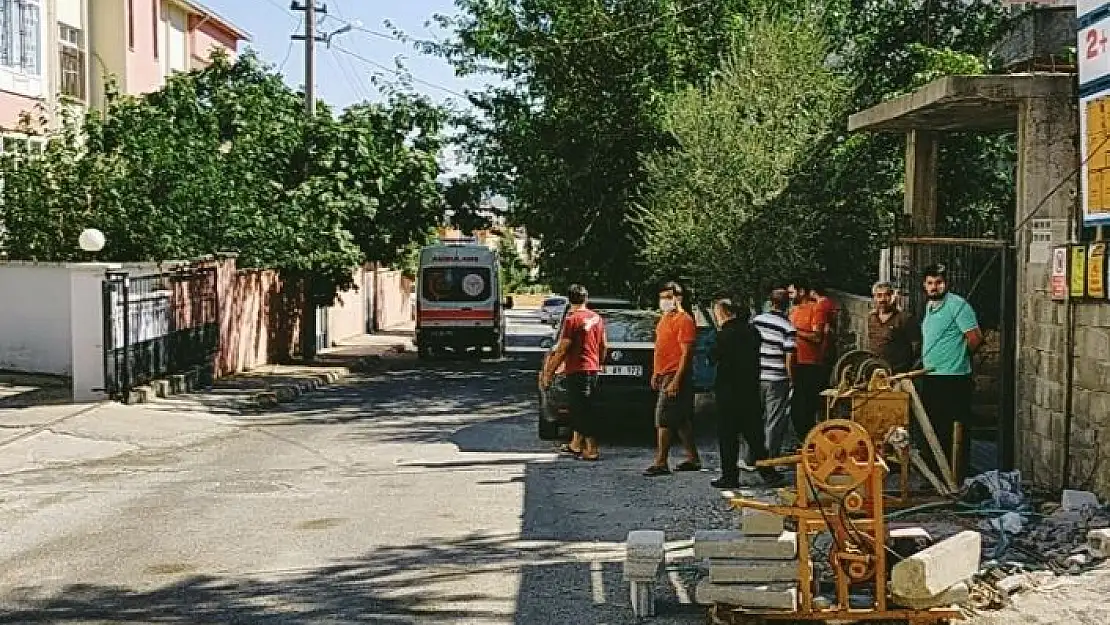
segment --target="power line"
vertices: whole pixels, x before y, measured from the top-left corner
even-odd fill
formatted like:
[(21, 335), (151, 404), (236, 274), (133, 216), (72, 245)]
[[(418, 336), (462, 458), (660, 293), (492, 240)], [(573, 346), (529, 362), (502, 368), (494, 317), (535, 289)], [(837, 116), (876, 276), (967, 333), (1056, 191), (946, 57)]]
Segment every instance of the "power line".
[(669, 14), (665, 14), (643, 23), (585, 38), (570, 40), (560, 41), (556, 39), (555, 44), (560, 46), (575, 45), (600, 41), (617, 37), (627, 33), (650, 28), (667, 19), (673, 19), (678, 16), (695, 10), (717, 2), (719, 0), (703, 0), (703, 1), (678, 10), (673, 11)]
[[(279, 66), (278, 71), (279, 73), (283, 72), (285, 67), (289, 60), (296, 42), (291, 38), (285, 54), (285, 55)], [(298, 22), (296, 29), (299, 31), (303, 22), (303, 16)]]
[(436, 89), (440, 90), (464, 99), (469, 99), (468, 95), (441, 85), (412, 76), (411, 73), (392, 68), (347, 49), (333, 44), (332, 49), (343, 53), (363, 62), (411, 81), (420, 84)]
[(283, 6), (279, 4), (277, 0), (264, 0), (291, 19), (296, 19), (294, 15), (289, 11), (288, 7)]

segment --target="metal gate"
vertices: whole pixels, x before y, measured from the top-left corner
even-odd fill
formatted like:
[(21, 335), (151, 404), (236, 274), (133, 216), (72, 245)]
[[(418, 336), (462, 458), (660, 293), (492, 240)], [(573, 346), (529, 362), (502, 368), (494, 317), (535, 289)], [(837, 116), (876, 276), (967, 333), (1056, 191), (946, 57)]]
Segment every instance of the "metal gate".
[(215, 268), (184, 268), (165, 273), (132, 276), (127, 272), (108, 272), (103, 285), (104, 355), (105, 392), (114, 399), (126, 399), (128, 393), (135, 387), (166, 376), (197, 371), (202, 383), (209, 381), (214, 374), (214, 361), (219, 345), (219, 333)]
[(330, 347), (329, 325), (330, 315), (330, 307), (326, 306), (317, 306), (315, 313), (316, 320), (315, 323), (315, 348), (314, 355)]
[(1002, 468), (1012, 467), (1014, 462), (1014, 384), (1016, 343), (1015, 260), (1014, 247), (1009, 241), (998, 239), (927, 237), (902, 237), (897, 240), (890, 257), (890, 279), (904, 296), (908, 310), (920, 319), (926, 304), (923, 288), (923, 272), (930, 265), (939, 263), (946, 266), (949, 291), (964, 296), (974, 309), (984, 336), (984, 345), (974, 357), (975, 393), (973, 402), (974, 428), (982, 433), (993, 433), (997, 445), (995, 452), (997, 465)]

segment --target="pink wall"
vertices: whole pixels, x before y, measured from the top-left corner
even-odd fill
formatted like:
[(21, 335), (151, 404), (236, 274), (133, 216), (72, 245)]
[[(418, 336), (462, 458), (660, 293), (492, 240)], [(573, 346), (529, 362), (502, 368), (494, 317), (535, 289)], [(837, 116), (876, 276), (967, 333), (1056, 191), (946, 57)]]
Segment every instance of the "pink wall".
[[(132, 23), (134, 27), (134, 48), (128, 47), (126, 54), (126, 84), (128, 93), (135, 94), (147, 93), (159, 89), (162, 85), (162, 68), (155, 51), (154, 18), (160, 0), (126, 0), (129, 7), (133, 8), (134, 14), (125, 20), (125, 29), (129, 29)], [(130, 34), (125, 30), (121, 39), (126, 47), (130, 44)], [(165, 36), (160, 27), (159, 37)]]
[(42, 101), (38, 99), (18, 95), (7, 92), (0, 91), (0, 128), (7, 130), (16, 130), (19, 123), (21, 114), (25, 112), (31, 112), (33, 118), (38, 117), (35, 113), (35, 107)]
[(333, 342), (365, 333), (366, 327), (366, 312), (367, 300), (365, 286), (366, 281), (365, 276), (367, 272), (360, 268), (354, 272), (354, 283), (359, 287), (339, 294), (335, 303), (330, 309), (328, 315), (329, 326), (328, 331), (329, 339)]
[(216, 22), (209, 18), (194, 15), (190, 17), (189, 23), (190, 33), (189, 37), (190, 53), (190, 65), (193, 69), (207, 66), (213, 48), (224, 48), (233, 60), (237, 54), (239, 40), (238, 37)]
[(376, 273), (375, 280), (377, 313), (376, 318), (377, 329), (382, 330), (411, 322), (413, 318), (413, 310), (410, 294), (413, 281), (403, 276), (402, 272), (393, 270), (381, 270)]

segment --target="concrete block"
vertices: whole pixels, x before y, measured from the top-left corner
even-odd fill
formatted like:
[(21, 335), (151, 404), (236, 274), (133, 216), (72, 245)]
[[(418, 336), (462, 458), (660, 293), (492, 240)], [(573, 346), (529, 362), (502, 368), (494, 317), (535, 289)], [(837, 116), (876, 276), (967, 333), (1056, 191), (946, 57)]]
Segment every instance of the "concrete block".
[(1028, 584), (1028, 578), (1023, 574), (1019, 574), (1006, 577), (1000, 580), (995, 583), (995, 588), (1004, 594), (1009, 595), (1024, 589)]
[(889, 531), (888, 546), (893, 551), (902, 559), (909, 557), (931, 546), (934, 542), (931, 536), (924, 528), (918, 527), (893, 528)]
[(626, 558), (630, 560), (645, 560), (649, 559), (662, 561), (665, 554), (665, 532), (656, 530), (635, 530), (628, 533), (626, 540)]
[(1096, 555), (1103, 558), (1110, 557), (1110, 528), (1103, 528), (1099, 529), (1090, 530), (1087, 535), (1088, 545)]
[(138, 394), (138, 399), (137, 403), (148, 403), (156, 399), (157, 395), (154, 389), (151, 386), (145, 385), (141, 386), (135, 387), (132, 392)]
[(746, 536), (741, 532), (733, 530), (702, 530), (695, 533), (694, 542), (694, 553), (697, 558), (788, 560), (797, 557), (797, 543), (796, 534), (792, 532), (784, 532), (777, 537), (761, 536)]
[(916, 610), (924, 610), (932, 608), (945, 607), (964, 604), (969, 601), (969, 585), (965, 582), (960, 582), (932, 597), (918, 598), (903, 597), (896, 593), (892, 593), (892, 597), (895, 603), (904, 607)]
[(655, 601), (654, 596), (655, 590), (655, 586), (654, 582), (648, 581), (630, 581), (630, 600), (633, 608), (634, 616), (638, 618), (655, 617)]
[(764, 609), (797, 610), (797, 586), (793, 584), (715, 584), (707, 578), (699, 582), (695, 590), (695, 599), (697, 603), (704, 605), (719, 603), (751, 609)]
[(653, 581), (659, 576), (663, 569), (663, 560), (634, 560), (630, 559), (624, 561), (623, 576), (625, 581)]
[(162, 379), (152, 381), (150, 385), (158, 398), (165, 398), (171, 395), (170, 384), (168, 380)]
[(175, 395), (180, 394), (187, 393), (189, 389), (188, 388), (186, 376), (178, 374), (176, 375), (171, 375), (169, 379), (171, 393)]
[(1064, 490), (1061, 502), (1061, 509), (1068, 510), (1081, 511), (1090, 508), (1101, 508), (1097, 495), (1088, 491), (1072, 490)]
[(908, 599), (927, 599), (935, 597), (956, 584), (971, 578), (979, 569), (981, 548), (981, 534), (973, 531), (965, 531), (934, 545), (894, 565), (891, 576), (891, 591), (899, 596)]
[(757, 583), (780, 582), (797, 582), (799, 577), (798, 572), (798, 564), (796, 560), (762, 561), (754, 560), (710, 559), (709, 576), (712, 583)]
[(749, 536), (780, 536), (784, 530), (784, 517), (770, 512), (744, 507), (741, 511), (740, 528), (743, 534)]

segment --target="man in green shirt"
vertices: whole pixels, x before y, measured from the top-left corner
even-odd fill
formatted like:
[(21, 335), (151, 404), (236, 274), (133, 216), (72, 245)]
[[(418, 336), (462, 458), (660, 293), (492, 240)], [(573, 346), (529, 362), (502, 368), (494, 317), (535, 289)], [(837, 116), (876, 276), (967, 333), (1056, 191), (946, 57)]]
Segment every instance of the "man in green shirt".
[[(922, 364), (930, 372), (922, 379), (921, 398), (945, 453), (951, 454), (954, 424), (970, 421), (973, 387), (971, 357), (981, 345), (983, 339), (974, 310), (965, 299), (947, 290), (947, 271), (943, 264), (929, 266), (924, 273), (924, 289), (928, 300), (922, 319)], [(966, 470), (970, 444), (966, 441), (957, 465), (961, 473)]]

